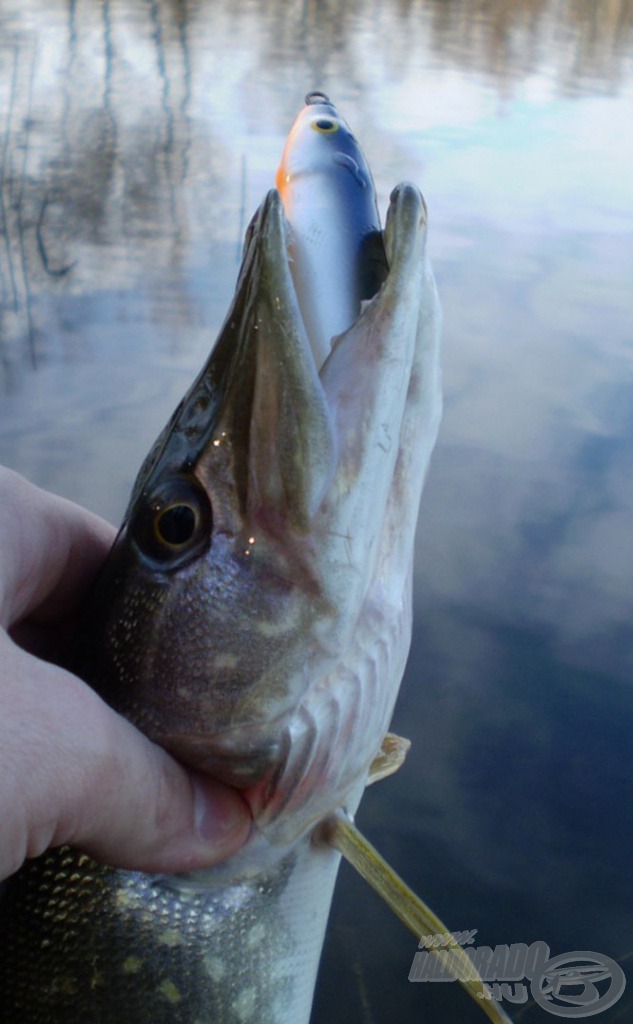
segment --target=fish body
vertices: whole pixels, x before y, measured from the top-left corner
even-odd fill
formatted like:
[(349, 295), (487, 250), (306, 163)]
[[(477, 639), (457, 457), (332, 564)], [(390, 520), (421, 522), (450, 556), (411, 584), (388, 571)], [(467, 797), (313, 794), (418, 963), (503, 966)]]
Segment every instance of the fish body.
[(338, 853), (311, 840), (315, 825), (339, 805), (354, 813), (391, 716), (410, 641), (412, 547), (421, 487), (439, 424), (439, 306), (426, 255), (426, 209), (417, 188), (403, 184), (392, 195), (384, 238), (389, 271), (381, 288), (320, 363), (311, 349), (288, 263), (289, 233), (279, 192), (269, 193), (249, 228), (233, 304), (212, 354), (141, 467), (124, 522), (91, 600), (70, 665), (119, 711), (182, 760), (241, 788), (253, 811), (253, 834), (238, 855), (206, 872), (166, 877), (114, 870), (70, 849), (54, 850), (24, 867), (10, 883), (0, 918), (0, 1021), (15, 1024), (306, 1024), (338, 862)]
[(276, 180), (290, 227), (291, 271), (303, 319), (317, 364), (321, 365), (329, 353), (333, 337), (342, 333), (358, 318), (362, 302), (374, 296), (386, 275), (387, 269), (374, 186), (369, 166), (353, 133), (327, 95), (315, 92), (309, 94), (288, 136)]

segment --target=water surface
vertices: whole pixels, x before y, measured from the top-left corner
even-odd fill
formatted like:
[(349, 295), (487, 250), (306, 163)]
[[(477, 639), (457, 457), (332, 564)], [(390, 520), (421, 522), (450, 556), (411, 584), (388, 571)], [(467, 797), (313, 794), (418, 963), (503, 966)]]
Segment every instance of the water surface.
[[(383, 212), (392, 186), (404, 178), (420, 184), (429, 205), (431, 250), (444, 307), (445, 419), (423, 501), (416, 560), (414, 642), (394, 726), (414, 741), (406, 768), (367, 794), (359, 823), (406, 878), (454, 929), (478, 929), (478, 944), (547, 941), (553, 954), (589, 949), (611, 956), (631, 973), (633, 943), (631, 758), (633, 621), (633, 364), (631, 342), (633, 270), (633, 4), (628, 0), (495, 0), (408, 0), (198, 3), (172, 0), (3, 0), (0, 16), (0, 242), (0, 461), (118, 521), (142, 457), (209, 350), (232, 294), (244, 226), (273, 180), (287, 131), (308, 89), (328, 91), (357, 132), (374, 172)], [(481, 1019), (456, 986), (408, 983), (415, 942), (350, 872), (342, 870), (315, 1004), (314, 1023), (415, 1024)], [(631, 1019), (633, 996), (629, 993), (597, 1019), (606, 1023)], [(556, 1018), (532, 1003), (515, 1008), (515, 1020), (538, 1024)]]

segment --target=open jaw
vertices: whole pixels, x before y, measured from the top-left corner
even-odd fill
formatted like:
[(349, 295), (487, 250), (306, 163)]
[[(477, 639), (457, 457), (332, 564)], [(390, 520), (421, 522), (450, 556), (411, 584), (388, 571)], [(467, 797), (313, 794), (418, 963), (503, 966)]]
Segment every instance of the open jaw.
[[(233, 703), (222, 729), (189, 747), (197, 746), (207, 770), (246, 789), (261, 823), (314, 820), (361, 780), (388, 727), (409, 644), (409, 576), (412, 542), (423, 477), (439, 420), (439, 384), (436, 347), (436, 296), (425, 258), (426, 212), (418, 191), (404, 185), (393, 194), (385, 240), (392, 270), (379, 294), (367, 305), (352, 327), (336, 340), (324, 365), (317, 368), (302, 321), (287, 260), (287, 230), (277, 193), (270, 193), (254, 221), (247, 243), (234, 310), (250, 310), (241, 328), (255, 366), (248, 439), (249, 477), (245, 492), (245, 516), (253, 533), (262, 532), (262, 561), (283, 546), (283, 571), (292, 576), (299, 628), (292, 635), (288, 653), (269, 666), (248, 696)], [(217, 693), (209, 715), (217, 721)], [(245, 303), (240, 298), (242, 287), (249, 293)], [(257, 631), (257, 623), (246, 623), (244, 628)]]
[(111, 613), (95, 642), (108, 653), (85, 675), (106, 700), (184, 761), (245, 789), (260, 823), (292, 820), (295, 831), (328, 810), (363, 777), (387, 729), (408, 649), (411, 552), (421, 486), (439, 422), (438, 321), (435, 288), (425, 259), (426, 211), (419, 191), (405, 184), (393, 192), (384, 238), (390, 271), (382, 287), (347, 331), (336, 339), (323, 366), (317, 368), (303, 323), (288, 264), (288, 233), (278, 192), (268, 194), (249, 228), (233, 303), (210, 357), (146, 459), (136, 484), (125, 521), (102, 580), (100, 594)]

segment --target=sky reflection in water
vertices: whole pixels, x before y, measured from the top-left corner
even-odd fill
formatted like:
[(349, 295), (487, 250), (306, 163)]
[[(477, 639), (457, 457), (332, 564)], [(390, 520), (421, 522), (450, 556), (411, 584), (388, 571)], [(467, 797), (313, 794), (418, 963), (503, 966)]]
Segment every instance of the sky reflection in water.
[[(419, 3), (287, 4), (63, 3), (7, 0), (0, 13), (2, 179), (0, 460), (117, 520), (141, 459), (203, 358), (229, 304), (244, 224), (272, 182), (288, 128), (308, 88), (322, 87), (335, 99), (361, 138), (375, 176), (383, 211), (392, 186), (404, 177), (420, 183), (431, 209), (431, 250), (445, 311), (445, 420), (424, 498), (417, 555), (415, 642), (394, 725), (414, 741), (407, 767), (367, 795), (360, 820), (389, 859), (455, 929), (479, 928), (479, 943), (547, 941), (554, 953), (591, 948), (630, 964), (633, 917), (624, 900), (631, 881), (631, 756), (633, 421), (631, 338), (633, 238), (633, 4), (626, 2)], [(406, 980), (416, 945), (349, 873), (343, 872), (315, 1010), (315, 1022), (479, 1020), (455, 986), (412, 985)], [(626, 1020), (633, 1007), (628, 994), (599, 1021)], [(551, 1016), (533, 1005), (514, 1014), (519, 1021), (546, 1021)]]

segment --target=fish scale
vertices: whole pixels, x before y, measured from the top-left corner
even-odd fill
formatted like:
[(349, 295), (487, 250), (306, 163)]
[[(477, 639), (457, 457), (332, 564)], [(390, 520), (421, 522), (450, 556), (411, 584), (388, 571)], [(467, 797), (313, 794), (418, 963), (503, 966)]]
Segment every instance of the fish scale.
[[(321, 851), (316, 857), (306, 842), (265, 872), (221, 887), (207, 884), (180, 886), (176, 880), (114, 870), (68, 848), (50, 852), (21, 871), (4, 906), (3, 915), (16, 922), (2, 962), (3, 988), (10, 994), (11, 1011), (4, 1002), (0, 1020), (27, 1020), (33, 1024), (62, 1024), (72, 1006), (73, 1022), (167, 1021), (171, 1024), (243, 1024), (256, 1021), (266, 1024), (303, 1019), (309, 1011), (314, 979), (309, 937), (323, 922), (323, 885), (333, 885), (338, 858), (332, 851)], [(310, 889), (319, 899), (306, 900), (303, 888), (312, 881)], [(291, 880), (304, 878), (300, 892)], [(299, 863), (309, 859), (309, 869)], [(33, 984), (39, 987), (34, 1001)]]

